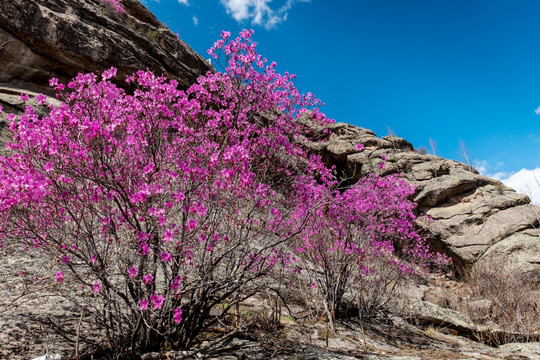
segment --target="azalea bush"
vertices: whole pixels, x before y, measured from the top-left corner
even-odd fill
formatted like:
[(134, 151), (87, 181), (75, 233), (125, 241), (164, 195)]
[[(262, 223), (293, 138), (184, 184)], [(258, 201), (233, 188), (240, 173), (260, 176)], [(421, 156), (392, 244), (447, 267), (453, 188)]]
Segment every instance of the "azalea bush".
[[(276, 74), (275, 63), (269, 64), (257, 54), (249, 30), (226, 45), (228, 33), (211, 50), (225, 52), (225, 72), (209, 73), (186, 91), (178, 91), (176, 82), (141, 71), (126, 79), (138, 87), (131, 96), (110, 82), (116, 69), (105, 71), (99, 80), (95, 74), (80, 74), (68, 84), (62, 105), (50, 108), (48, 116), (40, 118), (30, 106), (20, 118), (10, 115), (13, 142), (9, 146), (12, 155), (0, 158), (0, 239), (8, 243), (20, 243), (55, 260), (53, 280), (61, 290), (72, 284), (83, 285), (91, 307), (92, 319), (108, 340), (104, 343), (83, 337), (70, 339), (113, 353), (155, 349), (165, 346), (189, 348), (200, 331), (221, 318), (232, 305), (252, 295), (262, 285), (258, 281), (268, 273), (286, 250), (284, 244), (299, 231), (289, 209), (288, 185), (314, 172), (321, 176), (324, 170), (314, 156), (310, 161), (302, 148), (292, 141), (303, 131), (294, 119), (318, 103), (313, 98), (300, 95), (291, 82), (293, 76)], [(329, 120), (315, 110), (311, 117), (322, 125)], [(66, 87), (52, 78), (51, 84), (61, 93)], [(210, 311), (223, 303), (221, 314), (211, 317)]]
[(421, 273), (425, 267), (435, 263), (441, 265), (449, 261), (446, 257), (430, 251), (429, 247), (419, 235), (415, 226), (414, 203), (407, 199), (415, 190), (398, 175), (392, 175), (385, 178), (373, 174), (359, 180), (356, 184), (344, 189), (330, 187), (313, 183), (308, 186), (299, 187), (296, 209), (298, 218), (306, 219), (300, 235), (295, 238), (294, 254), (298, 259), (297, 264), (302, 272), (306, 273), (313, 290), (322, 301), (327, 318), (335, 331), (336, 313), (343, 304), (343, 298), (347, 291), (356, 301), (357, 309), (363, 317), (373, 316), (388, 302), (402, 280), (411, 275)]
[[(369, 259), (382, 258), (403, 273), (411, 271), (407, 263), (398, 261), (398, 254), (422, 260), (425, 247), (414, 231), (410, 188), (399, 178), (368, 177), (349, 189), (340, 189), (318, 156), (308, 153), (299, 140), (309, 132), (298, 118), (308, 116), (311, 122), (322, 127), (331, 121), (318, 111), (319, 101), (310, 94), (300, 94), (293, 84), (294, 75), (276, 73), (276, 66), (257, 54), (251, 31), (243, 30), (235, 40), (225, 31), (209, 52), (224, 71), (208, 73), (185, 91), (178, 89), (178, 83), (142, 70), (125, 79), (137, 88), (130, 94), (110, 82), (116, 74), (114, 67), (100, 75), (80, 74), (66, 85), (50, 80), (62, 102), (59, 106), (49, 106), (48, 116), (40, 117), (30, 105), (22, 116), (7, 115), (14, 140), (8, 147), (8, 155), (0, 158), (0, 241), (9, 246), (21, 245), (24, 249), (37, 253), (49, 263), (48, 272), (36, 273), (29, 293), (49, 289), (73, 302), (77, 329), (54, 326), (71, 343), (115, 357), (162, 349), (185, 349), (193, 346), (201, 332), (222, 321), (232, 308), (265, 287), (274, 268), (310, 275), (330, 315), (340, 303), (345, 291), (374, 271)], [(46, 106), (46, 98), (40, 95), (37, 101)]]

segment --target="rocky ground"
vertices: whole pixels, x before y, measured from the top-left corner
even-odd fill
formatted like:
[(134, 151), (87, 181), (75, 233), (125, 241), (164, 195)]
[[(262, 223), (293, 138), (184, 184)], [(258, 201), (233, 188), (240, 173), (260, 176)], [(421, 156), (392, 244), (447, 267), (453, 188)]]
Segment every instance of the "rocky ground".
[[(540, 359), (540, 342), (498, 344), (498, 347), (486, 345), (480, 341), (487, 328), (475, 325), (468, 316), (448, 307), (456, 307), (456, 302), (465, 301), (470, 289), (466, 283), (453, 281), (442, 275), (432, 275), (425, 284), (411, 284), (405, 289), (394, 307), (399, 309), (400, 316), (393, 314), (373, 320), (361, 322), (356, 318), (340, 321), (335, 332), (327, 330), (325, 322), (320, 318), (305, 317), (306, 309), (300, 304), (294, 303), (282, 308), (281, 321), (272, 323), (264, 298), (253, 299), (241, 306), (239, 328), (235, 330), (234, 321), (212, 329), (203, 335), (202, 348), (188, 353), (178, 353), (146, 354), (143, 358), (148, 360), (189, 358), (232, 359), (403, 359)], [(3, 248), (0, 252), (0, 277), (3, 296), (0, 303), (0, 359), (30, 359), (47, 354), (62, 354), (64, 359), (74, 355), (73, 346), (66, 343), (51, 327), (35, 320), (50, 318), (54, 321), (63, 321), (70, 315), (75, 320), (78, 315), (74, 313), (69, 303), (57, 297), (40, 296), (30, 293), (23, 297), (18, 297), (34, 273), (42, 272), (47, 266), (27, 253)], [(206, 346), (228, 331), (228, 336), (211, 350), (205, 350)], [(447, 299), (447, 308), (437, 305), (442, 299)], [(25, 273), (19, 273), (25, 267)]]

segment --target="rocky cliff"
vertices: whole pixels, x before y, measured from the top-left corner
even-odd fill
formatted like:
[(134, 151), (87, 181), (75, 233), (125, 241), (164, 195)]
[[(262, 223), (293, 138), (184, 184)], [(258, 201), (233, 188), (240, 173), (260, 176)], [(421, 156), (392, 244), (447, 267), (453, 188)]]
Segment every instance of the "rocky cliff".
[[(480, 175), (471, 167), (461, 163), (416, 151), (411, 144), (404, 139), (394, 136), (378, 137), (370, 130), (342, 123), (329, 126), (330, 133), (317, 129), (313, 129), (315, 137), (327, 141), (309, 144), (313, 151), (322, 155), (327, 166), (335, 165), (338, 175), (350, 181), (373, 172), (383, 175), (399, 172), (416, 188), (414, 200), (419, 214), (423, 214), (419, 221), (431, 243), (436, 249), (444, 251), (452, 257), (459, 274), (466, 274), (474, 265), (500, 258), (517, 266), (527, 279), (540, 282), (540, 251), (539, 226), (540, 207), (531, 204), (528, 196), (519, 194), (499, 181)], [(364, 150), (357, 150), (357, 144), (364, 144)]]
[(0, 2), (0, 103), (7, 111), (19, 108), (20, 103), (9, 95), (20, 94), (20, 89), (47, 94), (52, 94), (47, 81), (52, 77), (56, 77), (65, 82), (80, 72), (100, 72), (112, 66), (118, 67), (118, 79), (123, 87), (125, 76), (141, 69), (149, 69), (178, 81), (181, 86), (186, 87), (193, 83), (197, 77), (210, 69), (210, 65), (164, 25), (137, 0), (124, 0), (122, 4), (126, 12), (121, 14), (99, 0), (81, 0), (73, 1), (51, 0), (11, 0)]

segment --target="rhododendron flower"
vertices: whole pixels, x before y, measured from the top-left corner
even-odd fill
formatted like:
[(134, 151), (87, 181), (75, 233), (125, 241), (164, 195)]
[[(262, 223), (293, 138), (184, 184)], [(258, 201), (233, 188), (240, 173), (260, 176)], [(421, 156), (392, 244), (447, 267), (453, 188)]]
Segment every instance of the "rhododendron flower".
[(128, 277), (131, 278), (136, 277), (138, 274), (138, 268), (136, 267), (132, 267), (128, 269)]
[(100, 283), (96, 281), (93, 285), (92, 288), (93, 293), (99, 293), (101, 288), (101, 284)]
[(167, 252), (163, 252), (160, 257), (162, 262), (171, 262), (172, 260), (172, 256), (171, 254)]
[(193, 219), (195, 218), (190, 218), (188, 221), (188, 227), (190, 230), (194, 230), (197, 226), (197, 220)]
[(182, 319), (182, 309), (179, 307), (178, 307), (174, 309), (174, 316), (173, 314), (174, 322), (176, 322), (177, 324), (181, 323)]
[(152, 283), (154, 279), (154, 278), (151, 274), (147, 274), (143, 276), (143, 282), (146, 284), (152, 284)]
[(121, 1), (123, 0), (100, 0), (103, 2), (101, 3), (109, 4), (117, 11), (120, 13), (125, 13), (125, 11), (121, 5)]
[(140, 245), (140, 249), (139, 254), (142, 255), (149, 255), (150, 253), (150, 248), (146, 242), (141, 242)]
[(59, 81), (59, 79), (54, 77), (52, 78), (50, 78), (49, 82), (49, 86), (52, 87), (54, 87), (58, 85)]
[(176, 276), (171, 284), (171, 289), (174, 291), (178, 290), (179, 287), (181, 283), (181, 278), (178, 276)]
[(142, 298), (139, 302), (139, 309), (142, 310), (147, 310), (148, 308), (149, 300), (143, 299)]
[(356, 150), (359, 151), (365, 150), (364, 149), (364, 144), (362, 143), (358, 143), (356, 146)]
[(155, 293), (151, 296), (152, 305), (153, 309), (161, 309), (163, 303), (165, 299), (166, 298), (162, 295), (159, 295)]
[(58, 271), (56, 274), (56, 282), (61, 283), (64, 281), (64, 275), (62, 271)]
[(36, 94), (36, 99), (39, 105), (45, 105), (46, 103), (47, 97), (43, 94), (38, 94), (37, 96)]

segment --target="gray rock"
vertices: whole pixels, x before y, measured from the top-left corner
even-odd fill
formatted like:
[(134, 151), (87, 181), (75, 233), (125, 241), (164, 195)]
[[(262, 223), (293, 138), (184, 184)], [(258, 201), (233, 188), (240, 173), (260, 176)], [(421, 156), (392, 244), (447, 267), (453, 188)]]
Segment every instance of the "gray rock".
[(502, 357), (506, 357), (513, 356), (514, 359), (516, 355), (521, 357), (519, 358), (534, 359), (540, 359), (540, 342), (532, 342), (530, 343), (512, 343), (501, 345), (498, 350), (498, 354)]
[(451, 309), (440, 307), (430, 302), (424, 301), (412, 301), (405, 310), (410, 317), (424, 323), (437, 325), (453, 329), (459, 332), (471, 333), (476, 331), (476, 326), (469, 317), (461, 313)]
[(56, 77), (65, 82), (80, 72), (101, 72), (113, 66), (118, 68), (118, 83), (125, 87), (125, 76), (138, 70), (148, 68), (155, 72), (177, 80), (182, 87), (186, 87), (193, 83), (197, 77), (210, 69), (209, 64), (160, 22), (137, 0), (124, 0), (122, 4), (127, 13), (119, 13), (101, 2), (89, 0), (71, 1), (27, 0), (0, 1), (0, 81), (0, 85), (52, 94), (52, 90), (48, 86), (49, 78)]
[(487, 262), (500, 261), (497, 263), (511, 263), (515, 268), (519, 269), (524, 281), (534, 282), (540, 284), (540, 239), (539, 234), (532, 235), (520, 232), (505, 238), (489, 248), (477, 262), (477, 266)]

